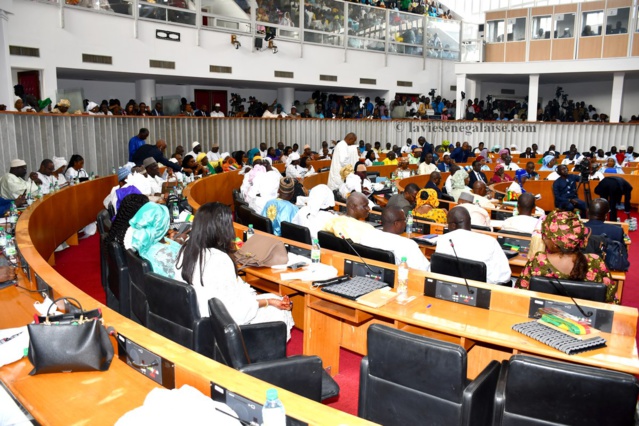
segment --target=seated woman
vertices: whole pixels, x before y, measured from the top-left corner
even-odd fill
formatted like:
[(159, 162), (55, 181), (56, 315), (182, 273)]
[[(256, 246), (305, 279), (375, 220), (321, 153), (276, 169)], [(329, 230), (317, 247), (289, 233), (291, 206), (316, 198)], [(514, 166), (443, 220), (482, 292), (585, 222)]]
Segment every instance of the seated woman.
[(573, 212), (566, 212), (555, 210), (548, 215), (542, 223), (541, 228), (542, 239), (546, 247), (546, 252), (539, 251), (528, 261), (515, 285), (517, 288), (528, 289), (530, 281), (533, 276), (539, 276), (580, 281), (603, 282), (607, 287), (606, 302), (620, 303), (615, 297), (617, 285), (613, 280), (603, 260), (598, 255), (581, 253), (580, 249), (586, 246), (590, 231)]
[(333, 208), (335, 205), (335, 199), (334, 194), (327, 185), (321, 184), (312, 188), (310, 192), (305, 206), (301, 208), (293, 219), (292, 223), (309, 228), (311, 236), (311, 238), (317, 238), (318, 231), (323, 229), (327, 221), (333, 218), (334, 214)]
[(257, 295), (255, 290), (237, 276), (236, 266), (231, 256), (236, 250), (231, 209), (227, 206), (217, 202), (204, 204), (196, 213), (190, 237), (179, 252), (178, 265), (182, 279), (193, 287), (196, 292), (201, 316), (209, 317), (208, 300), (215, 297), (221, 300), (236, 323), (240, 325), (276, 321), (286, 322), (288, 338), (294, 322), (290, 312), (292, 305), (287, 296), (282, 297), (272, 294)]
[(603, 173), (609, 173), (624, 174), (623, 170), (618, 164), (614, 158), (608, 158), (604, 167), (602, 167), (603, 171)]
[(275, 163), (279, 161), (280, 161), (280, 157), (276, 154), (276, 149), (273, 147), (269, 147), (267, 150), (267, 157), (268, 157)]
[(223, 172), (227, 172), (236, 170), (240, 167), (237, 163), (235, 159), (229, 155), (228, 155), (223, 159), (222, 166)]
[(124, 245), (124, 237), (130, 226), (129, 222), (135, 215), (149, 200), (147, 196), (140, 194), (129, 194), (122, 201), (105, 240), (105, 243), (109, 243), (114, 241), (121, 245)]
[(66, 159), (59, 157), (53, 156), (52, 160), (54, 164), (54, 171), (52, 174), (57, 180), (59, 188), (60, 187), (64, 186), (68, 183), (64, 175), (64, 170), (67, 165)]
[[(481, 166), (480, 171), (489, 171), (491, 170), (489, 166), (487, 166), (486, 161), (487, 163), (487, 158), (481, 155), (476, 158), (480, 163)], [(497, 160), (498, 162), (499, 164), (499, 160)]]
[(493, 176), (490, 181), (492, 183), (508, 182), (512, 182), (514, 180), (509, 175), (505, 174), (505, 169), (504, 165), (500, 163), (495, 165), (495, 171)]
[(184, 171), (185, 175), (190, 177), (199, 176), (203, 175), (204, 171), (204, 167), (199, 163), (196, 160), (192, 155), (187, 155), (183, 158), (182, 165), (183, 169), (188, 169), (192, 171), (191, 173)]
[(176, 264), (178, 253), (181, 247), (177, 242), (165, 237), (169, 229), (170, 221), (169, 211), (165, 206), (149, 202), (142, 206), (130, 221), (130, 228), (125, 232), (124, 241), (125, 249), (135, 249), (141, 257), (149, 262), (153, 272), (169, 278), (180, 280), (180, 275), (176, 268)]
[(546, 155), (542, 160), (542, 167), (538, 170), (541, 171), (555, 171), (556, 165), (556, 157), (553, 155)]
[[(201, 152), (202, 153), (199, 153), (196, 159), (196, 162), (202, 165), (204, 171), (203, 175), (211, 175), (216, 173), (213, 165), (209, 163), (208, 158), (206, 154)], [(166, 168), (169, 169), (171, 168)]]
[(82, 156), (78, 154), (73, 154), (69, 161), (68, 166), (65, 172), (65, 178), (70, 181), (76, 178), (88, 178), (89, 176), (87, 172), (83, 168), (84, 164), (84, 160)]
[(429, 188), (427, 189), (423, 189), (418, 192), (416, 198), (416, 206), (413, 211), (414, 217), (428, 219), (438, 223), (447, 224), (447, 211), (444, 209), (438, 208), (439, 204), (436, 191)]
[(460, 169), (451, 177), (451, 181), (452, 189), (449, 195), (450, 195), (454, 198), (455, 202), (457, 202), (461, 193), (465, 191), (467, 192), (471, 192), (471, 189), (467, 186), (469, 181), (469, 175), (464, 169)]

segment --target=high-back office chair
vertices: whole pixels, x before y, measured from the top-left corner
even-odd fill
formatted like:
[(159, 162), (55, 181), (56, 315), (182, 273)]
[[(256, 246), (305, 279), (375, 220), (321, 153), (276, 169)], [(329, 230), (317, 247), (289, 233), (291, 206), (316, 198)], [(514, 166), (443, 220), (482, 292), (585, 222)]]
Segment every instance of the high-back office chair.
[(147, 322), (146, 326), (150, 329), (175, 342), (206, 356), (213, 358), (214, 350), (214, 340), (209, 317), (201, 318), (196, 293), (192, 286), (160, 275), (150, 271), (145, 276), (145, 288), (148, 305)]
[(102, 209), (97, 216), (97, 225), (98, 231), (100, 235), (108, 233), (112, 225), (110, 213), (106, 209)]
[(634, 417), (638, 394), (639, 383), (635, 377), (629, 374), (524, 355), (515, 355), (503, 364), (496, 391), (493, 419), (495, 425), (547, 425), (608, 426), (634, 425)]
[(459, 261), (453, 256), (435, 252), (431, 256), (431, 272), (479, 281), (486, 282), (487, 273), (485, 263), (467, 259), (460, 258)]
[(315, 401), (320, 401), (339, 395), (339, 386), (322, 367), (322, 360), (316, 356), (298, 356), (286, 357), (286, 324), (282, 322), (270, 322), (238, 326), (228, 312), (223, 302), (215, 297), (208, 301), (216, 348), (216, 360), (238, 370)]
[(492, 230), (490, 227), (481, 225), (471, 225), (471, 229), (475, 230), (479, 230), (483, 231), (492, 232)]
[(284, 238), (303, 243), (311, 245), (312, 241), (310, 232), (309, 228), (295, 224), (285, 221), (280, 223), (281, 229), (281, 236)]
[(338, 237), (333, 234), (329, 232), (323, 231), (318, 231), (318, 242), (321, 247), (330, 250), (336, 251), (347, 254), (354, 254), (346, 242), (342, 238)]
[(266, 233), (273, 234), (273, 226), (271, 220), (268, 218), (251, 211), (250, 221), (253, 225), (254, 229), (256, 229)]
[(235, 212), (236, 214), (236, 221), (239, 223), (247, 226), (253, 222), (251, 222), (251, 218), (252, 210), (245, 204), (239, 204)]
[(109, 213), (105, 208), (98, 213), (96, 222), (100, 238), (100, 255), (101, 277), (101, 283), (104, 290), (106, 291), (108, 285), (107, 280), (108, 274), (107, 253), (106, 246), (104, 241), (112, 225), (111, 221), (111, 217)]
[(147, 261), (139, 257), (137, 253), (130, 249), (126, 251), (127, 264), (129, 269), (130, 287), (130, 313), (129, 318), (141, 324), (146, 326), (147, 320), (148, 305), (145, 290), (145, 275), (151, 271), (151, 267)]
[(244, 201), (240, 192), (239, 189), (233, 189), (233, 209), (237, 217), (237, 215), (238, 209), (240, 205), (244, 205), (248, 207), (248, 204)]
[(107, 306), (112, 309), (127, 317), (130, 315), (130, 293), (129, 270), (124, 248), (116, 242), (111, 242), (106, 245), (108, 270), (106, 293)]
[(395, 264), (395, 254), (391, 251), (375, 248), (355, 243), (351, 243), (355, 249), (363, 258), (370, 259), (386, 263)]
[(493, 360), (470, 384), (467, 378), (467, 354), (462, 346), (426, 337), (374, 323), (368, 330), (368, 355), (361, 361), (358, 416), (374, 422), (386, 425), (491, 425), (492, 401), (499, 375), (500, 363)]

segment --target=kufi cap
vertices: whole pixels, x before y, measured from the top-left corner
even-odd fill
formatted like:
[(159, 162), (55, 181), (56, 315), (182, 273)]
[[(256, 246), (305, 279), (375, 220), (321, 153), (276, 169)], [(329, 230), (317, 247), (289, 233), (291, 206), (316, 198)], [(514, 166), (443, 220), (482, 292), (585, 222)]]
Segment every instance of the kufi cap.
[(149, 157), (145, 159), (142, 164), (145, 168), (150, 166), (154, 164), (157, 164), (157, 162), (153, 157)]
[(96, 103), (91, 101), (87, 104), (86, 111), (88, 112), (97, 107), (99, 107), (100, 106)]
[(70, 101), (66, 99), (62, 99), (56, 104), (59, 106), (70, 108), (71, 106)]
[(193, 149), (201, 144), (197, 141), (194, 141), (192, 144), (192, 149)]
[(280, 183), (279, 188), (280, 192), (285, 193), (290, 193), (294, 191), (294, 185), (295, 187), (294, 179), (287, 177), (285, 177), (280, 179)]
[(513, 149), (517, 150), (515, 149), (517, 149), (517, 145), (516, 144), (512, 144), (510, 148)]
[(212, 148), (219, 148), (219, 144), (217, 143), (216, 143), (212, 145)]
[(219, 107), (222, 106), (218, 103), (217, 103), (213, 106), (215, 107)]
[(621, 145), (623, 146), (620, 146), (619, 150), (622, 151), (626, 151), (627, 147), (625, 145)]
[(117, 172), (118, 177), (118, 181), (123, 181), (128, 177), (131, 172), (129, 168), (125, 167), (120, 167)]
[(11, 168), (26, 166), (27, 165), (25, 161), (20, 159), (13, 159), (10, 164)]
[(474, 200), (474, 195), (466, 191), (463, 191), (459, 196), (459, 200), (462, 200), (467, 201), (472, 203)]

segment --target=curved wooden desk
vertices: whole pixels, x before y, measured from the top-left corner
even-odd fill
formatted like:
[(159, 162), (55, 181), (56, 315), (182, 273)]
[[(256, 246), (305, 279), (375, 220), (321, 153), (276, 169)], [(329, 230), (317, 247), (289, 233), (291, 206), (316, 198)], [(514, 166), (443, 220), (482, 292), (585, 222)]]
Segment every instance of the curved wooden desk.
[[(265, 400), (266, 391), (271, 385), (227, 367), (181, 346), (135, 323), (96, 301), (57, 273), (48, 262), (58, 244), (68, 239), (88, 223), (94, 221), (98, 211), (103, 208), (102, 201), (115, 183), (115, 175), (64, 189), (37, 201), (22, 214), (17, 225), (17, 240), (20, 251), (30, 268), (31, 280), (21, 275), (19, 284), (36, 289), (36, 278), (51, 286), (55, 297), (62, 296), (76, 297), (87, 309), (101, 307), (106, 325), (112, 326), (120, 333), (149, 350), (175, 363), (175, 387), (189, 384), (209, 396), (211, 381), (259, 403)], [(0, 378), (41, 425), (94, 424), (112, 424), (127, 411), (141, 405), (148, 392), (156, 387), (155, 383), (138, 373), (118, 359), (116, 354), (109, 372), (54, 374), (27, 376), (32, 367), (27, 358), (0, 368)], [(363, 420), (280, 389), (279, 394), (289, 415), (310, 424), (371, 424)], [(28, 324), (34, 316), (33, 302), (41, 299), (38, 294), (12, 287), (0, 291), (0, 327), (5, 328)], [(232, 181), (235, 174), (229, 173), (224, 176)]]

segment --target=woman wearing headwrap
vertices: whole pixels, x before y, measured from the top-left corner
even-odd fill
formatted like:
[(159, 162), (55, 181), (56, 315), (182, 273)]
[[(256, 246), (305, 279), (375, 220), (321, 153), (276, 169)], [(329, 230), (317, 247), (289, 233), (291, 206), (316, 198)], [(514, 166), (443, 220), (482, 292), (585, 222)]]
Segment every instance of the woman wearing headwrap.
[(465, 191), (467, 192), (471, 192), (471, 189), (467, 185), (469, 181), (469, 177), (468, 173), (464, 170), (460, 169), (451, 177), (451, 181), (452, 189), (449, 195), (450, 195), (454, 198), (455, 202), (457, 202), (461, 193)]
[(280, 160), (280, 158), (276, 153), (276, 149), (273, 147), (269, 147), (267, 150), (267, 157), (269, 158), (274, 162), (276, 162)]
[(505, 169), (503, 164), (496, 164), (495, 168), (495, 172), (493, 176), (490, 181), (492, 183), (508, 182), (512, 182), (514, 180), (509, 175), (505, 174)]
[(266, 203), (271, 200), (277, 197), (281, 175), (277, 170), (272, 170), (264, 173), (257, 174), (254, 178), (252, 187), (248, 191), (248, 199), (249, 207), (256, 213), (261, 214)]
[(447, 211), (444, 209), (438, 208), (439, 202), (436, 191), (429, 188), (427, 189), (423, 189), (418, 192), (416, 198), (416, 206), (412, 213), (417, 217), (431, 220), (437, 223), (447, 224)]
[(286, 163), (286, 168), (285, 172), (287, 178), (288, 177), (296, 179), (300, 179), (304, 178), (308, 171), (309, 170), (300, 166), (300, 155), (296, 153), (291, 153), (287, 158)]
[(529, 260), (516, 284), (517, 288), (528, 289), (530, 281), (533, 276), (539, 276), (563, 279), (604, 283), (607, 287), (606, 301), (618, 303), (615, 297), (617, 285), (612, 279), (604, 261), (597, 254), (582, 254), (581, 250), (587, 243), (591, 231), (582, 223), (577, 215), (572, 212), (554, 210), (542, 221), (541, 230), (542, 238), (546, 248), (545, 252), (538, 251), (531, 260)]
[(54, 156), (52, 160), (54, 165), (54, 171), (51, 176), (55, 176), (58, 182), (59, 188), (68, 184), (64, 176), (64, 169), (67, 164), (67, 160), (62, 157), (56, 157)]
[(222, 166), (223, 172), (228, 172), (236, 170), (240, 167), (234, 158), (227, 154), (222, 163)]
[(250, 200), (250, 196), (249, 194), (254, 182), (257, 175), (266, 173), (266, 168), (261, 164), (261, 160), (258, 164), (254, 164), (252, 168), (244, 175), (243, 182), (240, 188), (240, 193), (242, 194), (242, 198), (248, 203)]
[(509, 156), (510, 154), (509, 150), (506, 148), (504, 148), (498, 151), (499, 158), (496, 161), (498, 164), (505, 163), (505, 157)]
[(538, 170), (541, 171), (555, 171), (556, 165), (556, 157), (553, 155), (546, 155), (542, 160), (542, 167)]
[(306, 205), (302, 207), (293, 219), (292, 223), (309, 228), (312, 239), (317, 237), (318, 230), (322, 230), (327, 221), (334, 217), (333, 207), (335, 206), (335, 199), (334, 194), (327, 185), (321, 184), (311, 189)]
[(602, 167), (603, 171), (603, 173), (611, 173), (622, 174), (624, 173), (622, 167), (620, 167), (615, 158), (611, 157), (606, 161), (606, 166)]
[(165, 237), (169, 229), (170, 221), (169, 211), (165, 206), (150, 202), (142, 206), (129, 222), (130, 226), (124, 237), (124, 245), (126, 249), (135, 249), (141, 257), (149, 262), (153, 272), (174, 279), (180, 279), (176, 267), (177, 256), (181, 246), (172, 240)]
[(478, 161), (480, 161), (481, 166), (480, 171), (490, 171), (490, 167), (486, 165), (486, 159), (485, 157), (480, 155), (475, 159)]
[(215, 174), (215, 168), (209, 163), (208, 158), (206, 154), (202, 152), (201, 152), (197, 155), (196, 160), (196, 162), (201, 165), (202, 165), (203, 171), (202, 176), (211, 175), (211, 174)]

